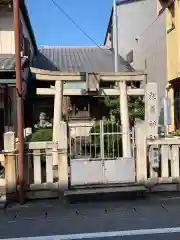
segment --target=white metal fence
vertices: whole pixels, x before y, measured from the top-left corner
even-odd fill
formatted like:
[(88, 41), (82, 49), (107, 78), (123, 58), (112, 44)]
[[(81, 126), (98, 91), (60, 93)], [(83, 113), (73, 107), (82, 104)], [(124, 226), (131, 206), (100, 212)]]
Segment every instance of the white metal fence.
[[(123, 158), (122, 153), (122, 137), (121, 126), (119, 122), (106, 120), (101, 120), (94, 123), (94, 125), (90, 127), (86, 125), (75, 125), (69, 127), (69, 134), (70, 162), (70, 183), (71, 187), (81, 185), (108, 184), (116, 183), (117, 184), (131, 182), (135, 182), (135, 162), (134, 157), (127, 159)], [(134, 154), (135, 142), (134, 135), (131, 131), (132, 154)], [(80, 126), (81, 132), (79, 129)]]
[[(86, 124), (77, 125), (73, 125), (69, 126), (69, 136), (70, 158), (73, 159), (110, 159), (114, 159), (122, 157), (122, 137), (121, 126), (119, 122), (100, 120), (102, 121), (96, 122), (90, 126)], [(135, 145), (134, 128), (130, 133), (131, 138), (132, 154), (134, 158)]]

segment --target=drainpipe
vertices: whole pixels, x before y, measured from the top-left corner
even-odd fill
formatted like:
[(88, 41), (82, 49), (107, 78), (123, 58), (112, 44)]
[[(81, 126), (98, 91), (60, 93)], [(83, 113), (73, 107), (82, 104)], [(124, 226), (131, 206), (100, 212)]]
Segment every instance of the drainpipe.
[(116, 0), (114, 0), (113, 5), (113, 42), (114, 58), (114, 71), (117, 72), (118, 72), (118, 43), (117, 28), (117, 11)]

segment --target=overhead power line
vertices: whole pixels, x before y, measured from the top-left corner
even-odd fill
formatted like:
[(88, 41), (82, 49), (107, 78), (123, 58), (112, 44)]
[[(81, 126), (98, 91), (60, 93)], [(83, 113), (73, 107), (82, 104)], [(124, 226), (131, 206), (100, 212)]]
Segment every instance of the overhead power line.
[(79, 26), (75, 20), (72, 20), (74, 19), (70, 16), (69, 15), (66, 11), (62, 9), (62, 8), (55, 0), (51, 0), (54, 5), (69, 19), (83, 34), (90, 40), (99, 48), (102, 50), (106, 50), (102, 48), (96, 43), (97, 42), (92, 39), (94, 38), (92, 38)]

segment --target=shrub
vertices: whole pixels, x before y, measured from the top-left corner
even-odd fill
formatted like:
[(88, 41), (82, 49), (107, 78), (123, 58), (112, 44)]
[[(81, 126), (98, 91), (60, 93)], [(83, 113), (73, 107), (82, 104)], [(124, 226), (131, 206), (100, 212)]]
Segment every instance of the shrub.
[[(122, 155), (122, 135), (118, 133), (122, 132), (121, 131), (121, 128), (119, 123), (110, 121), (108, 120), (109, 121), (104, 121), (103, 129), (104, 133), (103, 137), (104, 141), (104, 157), (112, 158), (115, 157), (121, 157)], [(91, 139), (92, 151), (97, 157), (97, 154), (100, 154), (100, 141), (101, 135), (100, 130), (101, 132), (100, 126), (100, 122), (96, 122), (93, 127), (92, 127), (90, 132), (91, 134)], [(95, 153), (96, 151), (96, 155)]]
[[(128, 98), (128, 105), (129, 115), (130, 125), (133, 126), (134, 124), (135, 119), (142, 119), (143, 121), (145, 114), (145, 106), (144, 102), (141, 97), (133, 96), (129, 97)], [(120, 120), (120, 114), (119, 97), (115, 96), (106, 96), (104, 100), (105, 104), (109, 109), (110, 110), (112, 115), (116, 117), (115, 118)]]
[(29, 141), (34, 142), (50, 141), (52, 141), (53, 133), (53, 129), (51, 128), (42, 128), (38, 129), (34, 132), (32, 134), (29, 140)]
[(170, 133), (171, 136), (180, 136), (180, 129), (178, 129), (175, 131)]

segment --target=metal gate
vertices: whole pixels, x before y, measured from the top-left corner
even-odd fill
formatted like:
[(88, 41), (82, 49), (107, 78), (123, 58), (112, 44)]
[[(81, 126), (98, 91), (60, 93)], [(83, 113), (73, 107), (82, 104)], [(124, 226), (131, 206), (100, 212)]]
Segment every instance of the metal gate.
[[(69, 144), (70, 166), (70, 182), (71, 186), (83, 185), (100, 184), (126, 183), (135, 182), (135, 163), (134, 158), (122, 158), (122, 140), (121, 127), (119, 123), (114, 121), (101, 120), (101, 121), (93, 123), (91, 122), (87, 123), (69, 124)], [(134, 157), (134, 135), (131, 131), (132, 152)]]

